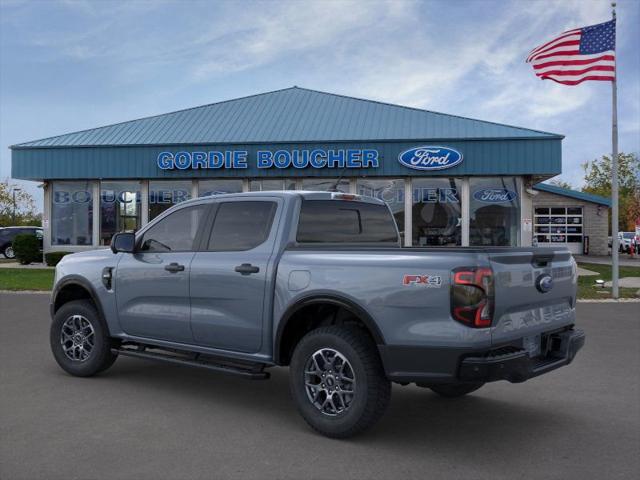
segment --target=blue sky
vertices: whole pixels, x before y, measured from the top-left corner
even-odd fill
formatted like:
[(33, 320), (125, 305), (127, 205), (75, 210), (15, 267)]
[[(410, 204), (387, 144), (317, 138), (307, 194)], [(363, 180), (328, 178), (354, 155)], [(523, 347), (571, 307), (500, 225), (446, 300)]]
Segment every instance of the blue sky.
[[(588, 82), (573, 88), (537, 79), (524, 60), (530, 49), (567, 29), (608, 21), (611, 9), (607, 0), (417, 1), (364, 2), (328, 1), (321, 2), (161, 1), (38, 1), (0, 0), (0, 179), (10, 177), (10, 145), (16, 143), (295, 85), (564, 134), (562, 178), (579, 187), (583, 179), (580, 164), (610, 151), (611, 103), (609, 82)], [(640, 152), (640, 1), (618, 0), (618, 52), (620, 151)], [(23, 182), (41, 204), (41, 194), (33, 182)]]

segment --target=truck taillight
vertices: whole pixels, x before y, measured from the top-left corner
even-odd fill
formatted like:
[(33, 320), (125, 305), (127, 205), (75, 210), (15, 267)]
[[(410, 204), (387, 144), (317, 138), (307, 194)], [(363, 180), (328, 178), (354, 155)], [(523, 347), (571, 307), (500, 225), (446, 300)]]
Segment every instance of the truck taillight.
[(451, 313), (454, 319), (468, 326), (476, 328), (483, 328), (491, 326), (494, 312), (494, 288), (493, 273), (490, 267), (463, 267), (453, 270), (452, 275), (451, 298)]

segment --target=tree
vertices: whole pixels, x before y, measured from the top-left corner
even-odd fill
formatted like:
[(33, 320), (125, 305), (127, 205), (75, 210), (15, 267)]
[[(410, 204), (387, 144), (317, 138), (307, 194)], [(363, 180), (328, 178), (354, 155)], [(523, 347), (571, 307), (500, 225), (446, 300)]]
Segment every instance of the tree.
[(30, 194), (23, 190), (16, 192), (15, 199), (15, 221), (14, 218), (14, 201), (13, 190), (15, 186), (6, 181), (0, 181), (0, 227), (14, 225), (41, 225), (41, 215), (37, 212), (34, 199)]
[[(618, 157), (619, 203), (619, 218), (618, 227), (620, 231), (634, 231), (636, 219), (640, 217), (640, 161), (635, 153), (630, 154), (620, 153)], [(611, 197), (611, 178), (612, 174), (611, 157), (605, 155), (598, 159), (582, 164), (585, 174), (585, 185), (582, 191), (607, 197)]]
[(558, 178), (554, 178), (552, 179), (548, 182), (549, 184), (560, 188), (572, 190), (573, 188), (571, 184), (563, 180), (559, 177)]

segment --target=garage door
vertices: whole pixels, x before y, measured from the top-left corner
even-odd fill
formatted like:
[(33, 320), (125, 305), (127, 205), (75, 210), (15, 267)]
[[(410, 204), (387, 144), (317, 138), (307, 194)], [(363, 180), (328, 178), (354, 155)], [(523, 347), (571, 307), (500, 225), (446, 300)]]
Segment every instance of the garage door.
[(562, 245), (567, 246), (572, 253), (582, 253), (583, 243), (583, 212), (582, 207), (535, 207), (534, 218), (534, 227), (535, 237), (539, 246), (548, 246), (552, 247)]

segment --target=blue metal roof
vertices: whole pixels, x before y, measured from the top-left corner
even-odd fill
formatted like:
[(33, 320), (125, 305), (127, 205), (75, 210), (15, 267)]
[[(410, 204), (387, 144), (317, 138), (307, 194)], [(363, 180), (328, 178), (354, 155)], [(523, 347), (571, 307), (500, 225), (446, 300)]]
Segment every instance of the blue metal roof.
[(557, 186), (544, 183), (540, 183), (533, 186), (533, 189), (559, 195), (606, 206), (611, 208), (611, 200), (608, 198), (584, 192), (562, 188)]
[(13, 149), (64, 147), (184, 145), (320, 142), (341, 141), (368, 141), (372, 142), (424, 140), (541, 139), (562, 139), (561, 135), (401, 106), (333, 94), (295, 87), (285, 89), (101, 127), (14, 145)]

